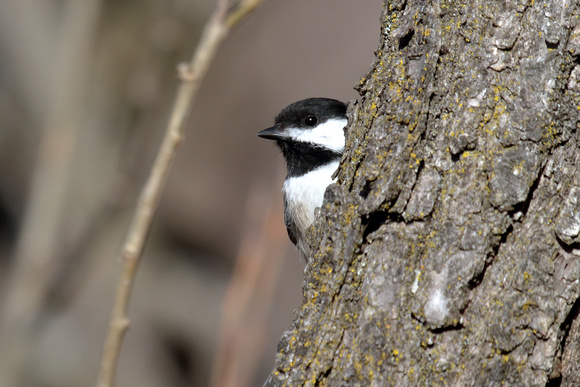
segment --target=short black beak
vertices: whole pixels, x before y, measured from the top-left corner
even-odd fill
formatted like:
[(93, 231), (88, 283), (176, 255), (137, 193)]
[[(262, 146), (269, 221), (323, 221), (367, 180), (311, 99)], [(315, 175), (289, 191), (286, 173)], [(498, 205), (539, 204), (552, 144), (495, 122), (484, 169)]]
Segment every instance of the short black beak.
[(283, 131), (279, 128), (275, 126), (274, 126), (261, 131), (256, 135), (262, 138), (273, 140), (281, 140), (285, 138)]

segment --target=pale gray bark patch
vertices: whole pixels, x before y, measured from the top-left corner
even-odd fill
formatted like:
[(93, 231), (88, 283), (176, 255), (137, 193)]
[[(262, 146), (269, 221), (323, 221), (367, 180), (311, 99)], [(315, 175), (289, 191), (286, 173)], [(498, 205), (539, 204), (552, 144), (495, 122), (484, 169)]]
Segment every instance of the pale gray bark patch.
[[(566, 245), (571, 245), (575, 243), (580, 243), (580, 187), (575, 186), (570, 189), (569, 194), (565, 201), (563, 206), (556, 220), (556, 234)], [(580, 252), (576, 255), (580, 256)]]

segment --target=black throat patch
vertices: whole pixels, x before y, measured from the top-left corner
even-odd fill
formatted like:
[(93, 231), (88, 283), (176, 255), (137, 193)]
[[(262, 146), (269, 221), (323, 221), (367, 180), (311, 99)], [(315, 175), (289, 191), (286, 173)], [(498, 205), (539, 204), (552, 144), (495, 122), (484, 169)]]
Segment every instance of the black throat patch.
[(320, 167), (335, 161), (339, 161), (342, 154), (311, 143), (287, 141), (277, 141), (277, 144), (281, 151), (287, 164), (288, 177), (296, 177), (301, 176)]

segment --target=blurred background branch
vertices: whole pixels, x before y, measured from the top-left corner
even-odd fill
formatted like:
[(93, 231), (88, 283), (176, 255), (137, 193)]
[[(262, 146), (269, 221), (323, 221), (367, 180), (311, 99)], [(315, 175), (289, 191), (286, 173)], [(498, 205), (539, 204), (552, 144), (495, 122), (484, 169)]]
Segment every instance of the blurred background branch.
[[(265, 324), (270, 310), (288, 246), (286, 231), (279, 227), (280, 215), (283, 210), (282, 203), (278, 198), (279, 187), (271, 185), (270, 189), (256, 184), (249, 194), (246, 206), (244, 230), (233, 273), (227, 289), (222, 306), (219, 343), (213, 366), (211, 385), (215, 387), (230, 386), (252, 386), (252, 371), (258, 364), (265, 342), (264, 338)], [(283, 169), (280, 170), (277, 181), (283, 180)]]
[[(100, 8), (100, 0), (67, 1), (63, 4), (62, 21), (61, 27), (55, 33), (57, 40), (54, 53), (48, 52), (47, 60), (54, 60), (48, 83), (50, 96), (47, 105), (35, 168), (32, 177), (28, 201), (15, 250), (13, 263), (5, 293), (6, 297), (0, 328), (0, 386), (19, 386), (26, 356), (35, 337), (33, 326), (45, 301), (50, 281), (55, 273), (54, 269), (61, 263), (62, 256), (56, 243), (60, 236), (62, 220), (65, 213), (65, 199), (70, 182), (74, 149), (82, 120), (87, 94), (88, 77), (91, 67), (90, 59)], [(36, 78), (35, 69), (42, 66), (43, 62), (38, 62), (36, 67), (26, 71), (32, 78)], [(21, 63), (30, 65), (29, 58), (23, 58)], [(24, 81), (26, 90), (33, 86)]]

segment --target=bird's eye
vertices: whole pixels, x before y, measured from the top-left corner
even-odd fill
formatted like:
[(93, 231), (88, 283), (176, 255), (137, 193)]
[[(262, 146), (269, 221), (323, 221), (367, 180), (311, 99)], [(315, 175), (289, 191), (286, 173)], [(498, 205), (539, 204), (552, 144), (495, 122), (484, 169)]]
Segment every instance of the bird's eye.
[(309, 116), (304, 119), (304, 124), (307, 126), (312, 127), (316, 125), (318, 121), (316, 116)]

